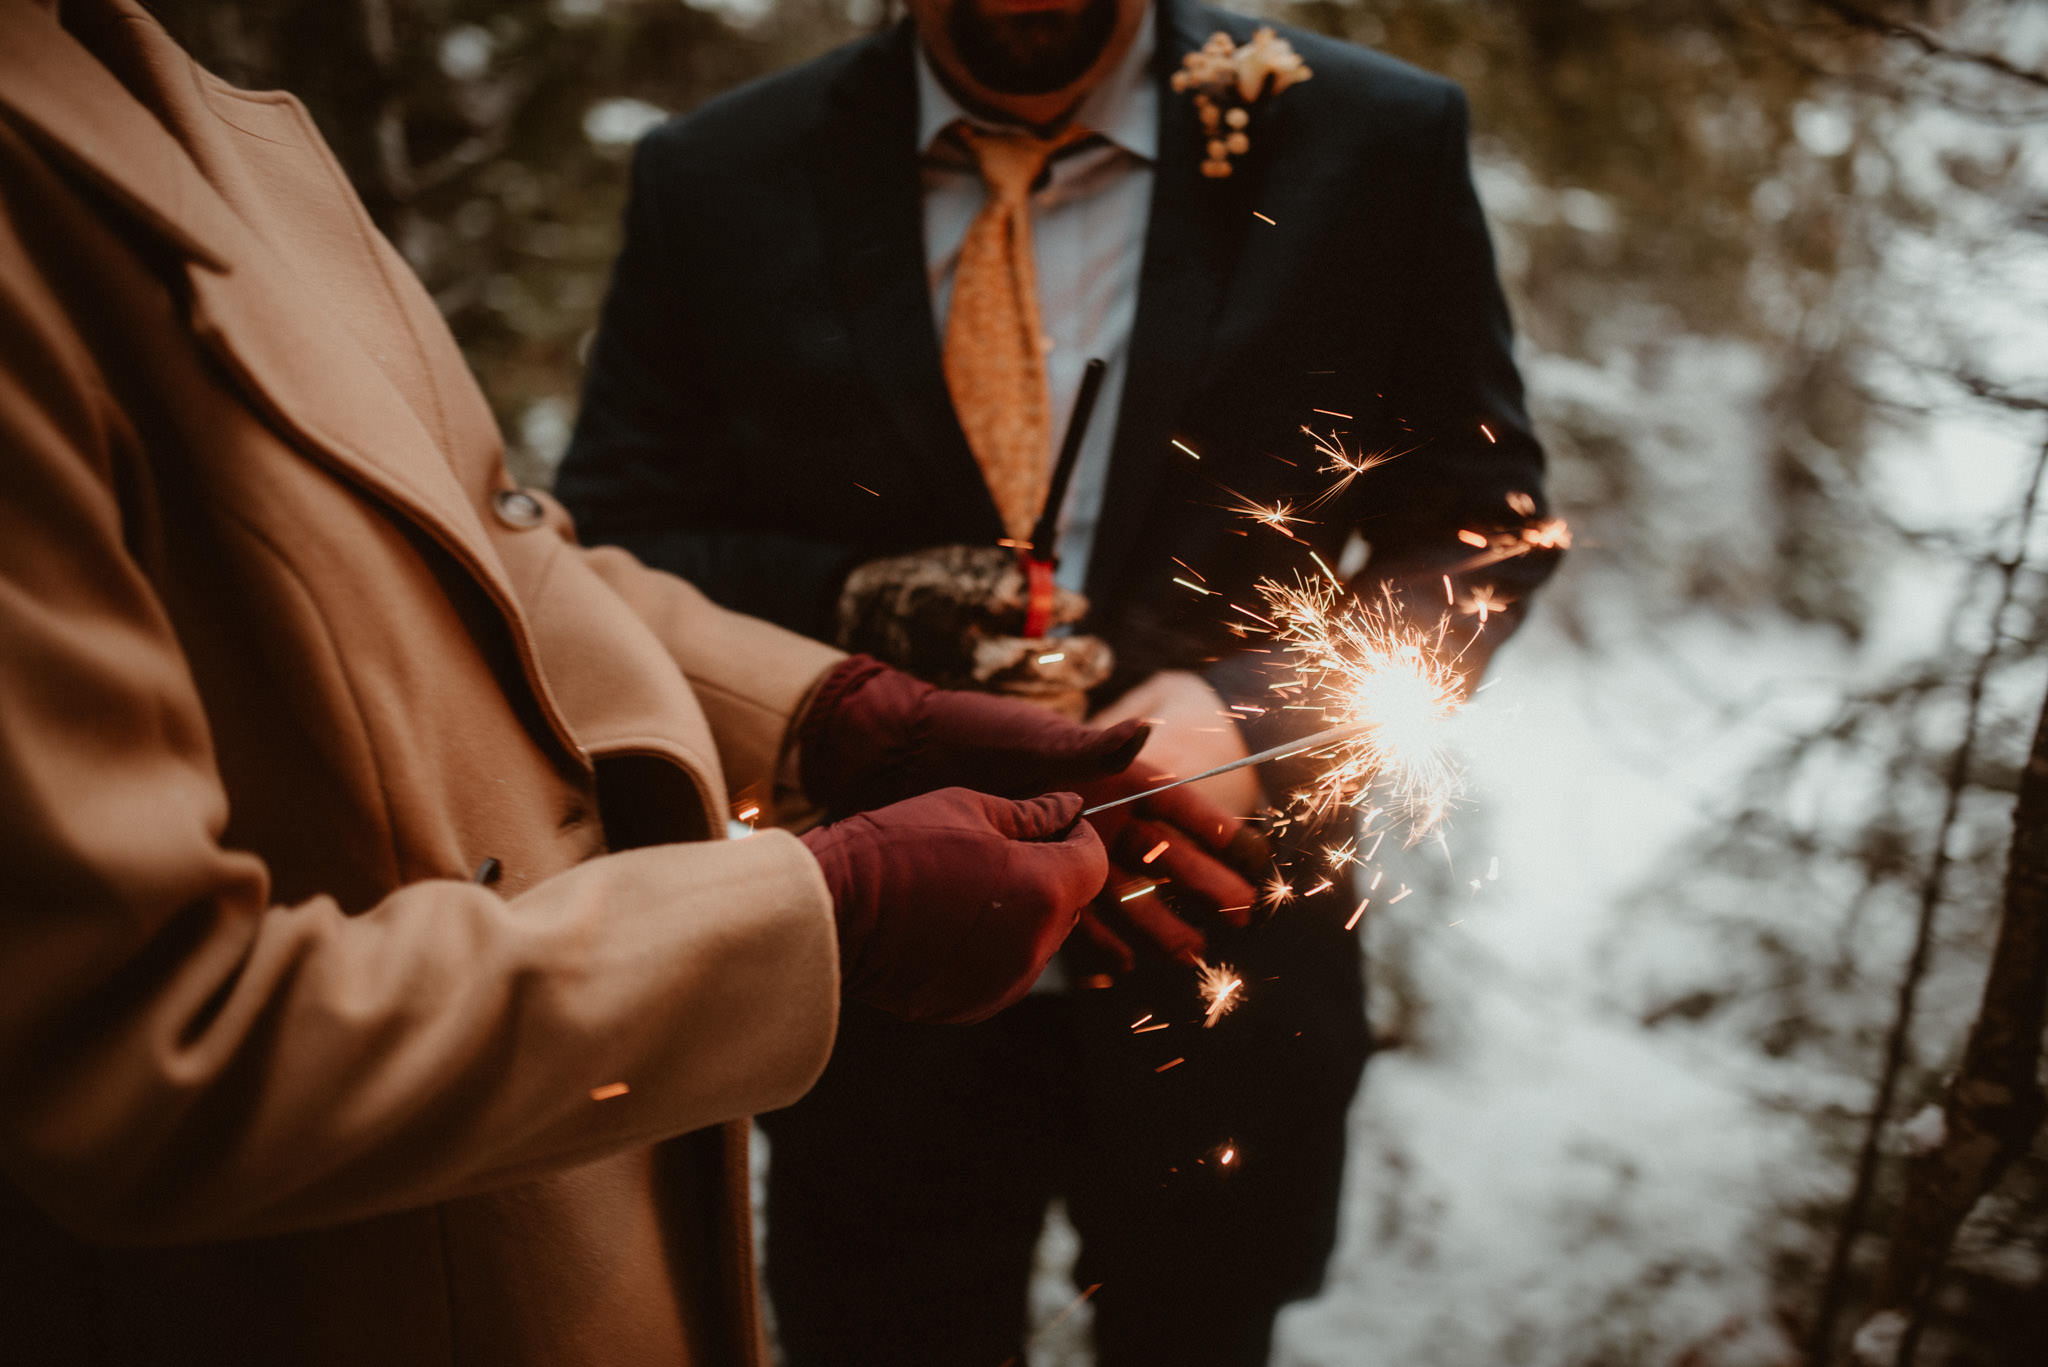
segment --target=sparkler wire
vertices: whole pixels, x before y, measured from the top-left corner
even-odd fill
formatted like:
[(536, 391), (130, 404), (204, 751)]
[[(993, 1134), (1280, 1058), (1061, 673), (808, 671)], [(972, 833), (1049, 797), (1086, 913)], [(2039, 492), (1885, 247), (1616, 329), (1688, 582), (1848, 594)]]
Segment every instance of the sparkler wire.
[(1295, 741), (1286, 742), (1201, 772), (1084, 809), (1081, 816), (1088, 816), (1141, 800), (1154, 794), (1251, 766), (1291, 757), (1357, 736), (1372, 728), (1373, 722), (1352, 722), (1332, 727)]

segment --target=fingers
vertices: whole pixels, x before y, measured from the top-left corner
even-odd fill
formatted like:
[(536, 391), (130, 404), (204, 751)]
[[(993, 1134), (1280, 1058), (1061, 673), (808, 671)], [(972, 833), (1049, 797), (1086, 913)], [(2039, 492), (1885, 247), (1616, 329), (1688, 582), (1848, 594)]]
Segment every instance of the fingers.
[(1084, 757), (1099, 766), (1094, 772), (1081, 777), (1099, 777), (1123, 772), (1133, 763), (1149, 738), (1151, 731), (1150, 724), (1140, 718), (1133, 718), (1101, 731)]
[(1210, 902), (1234, 925), (1248, 925), (1250, 908), (1258, 894), (1251, 883), (1179, 829), (1141, 818), (1131, 821), (1117, 842), (1117, 857), (1126, 864), (1168, 879), (1174, 887)]
[(1245, 826), (1243, 821), (1191, 786), (1183, 786), (1151, 794), (1136, 804), (1142, 814), (1162, 820), (1197, 838), (1210, 849), (1225, 849)]
[[(1009, 846), (1008, 878), (1031, 888), (1056, 909), (1076, 913), (1102, 889), (1109, 876), (1108, 856), (1099, 837), (1091, 826), (1068, 818), (1072, 823), (1062, 838), (1022, 838)], [(1074, 812), (1078, 813), (1078, 799), (1074, 797)], [(1073, 798), (1070, 793), (1057, 796)]]
[(1133, 885), (1117, 898), (1116, 911), (1138, 932), (1170, 959), (1191, 965), (1206, 952), (1206, 939), (1199, 931), (1175, 914), (1156, 889), (1138, 891), (1147, 881), (1120, 868), (1114, 886)]
[(1119, 973), (1127, 973), (1136, 968), (1136, 957), (1128, 943), (1118, 936), (1093, 909), (1089, 907), (1081, 913), (1076, 932), (1088, 943), (1107, 956)]
[(1078, 823), (1083, 800), (1073, 792), (1055, 792), (1024, 800), (1012, 800), (981, 794), (971, 794), (979, 799), (991, 825), (1010, 840), (1037, 841), (1066, 838)]

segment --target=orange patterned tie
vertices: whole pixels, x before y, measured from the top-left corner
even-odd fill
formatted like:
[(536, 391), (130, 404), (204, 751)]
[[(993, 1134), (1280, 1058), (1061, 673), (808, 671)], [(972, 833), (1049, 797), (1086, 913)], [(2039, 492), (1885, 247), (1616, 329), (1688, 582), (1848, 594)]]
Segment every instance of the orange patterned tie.
[(956, 265), (943, 354), (944, 371), (956, 412), (1010, 538), (1028, 538), (1047, 492), (1051, 447), (1043, 334), (1039, 311), (1029, 213), (1030, 189), (1056, 150), (1089, 135), (1077, 127), (1053, 139), (978, 129), (963, 123), (955, 127), (975, 156), (988, 189), (987, 199), (966, 233)]

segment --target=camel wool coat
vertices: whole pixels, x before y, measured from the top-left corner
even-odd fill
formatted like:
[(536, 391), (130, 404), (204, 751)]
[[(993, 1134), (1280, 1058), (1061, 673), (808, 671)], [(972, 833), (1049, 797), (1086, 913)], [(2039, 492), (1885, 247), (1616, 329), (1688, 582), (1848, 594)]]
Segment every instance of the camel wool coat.
[(830, 899), (814, 860), (787, 832), (724, 839), (728, 793), (770, 790), (804, 699), (836, 652), (717, 606), (617, 550), (583, 551), (555, 503), (509, 486), (491, 416), (428, 296), (372, 225), (296, 100), (234, 89), (198, 68), (133, 0), (0, 1), (0, 1361), (11, 1363), (560, 1367), (755, 1362), (758, 1355), (742, 1118), (804, 1093), (831, 1050), (839, 983)]

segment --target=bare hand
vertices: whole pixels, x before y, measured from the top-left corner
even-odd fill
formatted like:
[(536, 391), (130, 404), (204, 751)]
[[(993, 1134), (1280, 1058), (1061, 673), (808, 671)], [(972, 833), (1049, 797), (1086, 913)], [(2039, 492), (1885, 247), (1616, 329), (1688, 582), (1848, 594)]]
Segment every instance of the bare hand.
[[(1152, 722), (1151, 734), (1138, 759), (1172, 777), (1184, 776), (1242, 758), (1249, 753), (1240, 734), (1237, 718), (1203, 679), (1186, 671), (1163, 671), (1144, 681), (1090, 720), (1103, 728), (1134, 717)], [(1264, 804), (1264, 797), (1254, 770), (1247, 768), (1189, 786), (1235, 817), (1246, 817)]]

